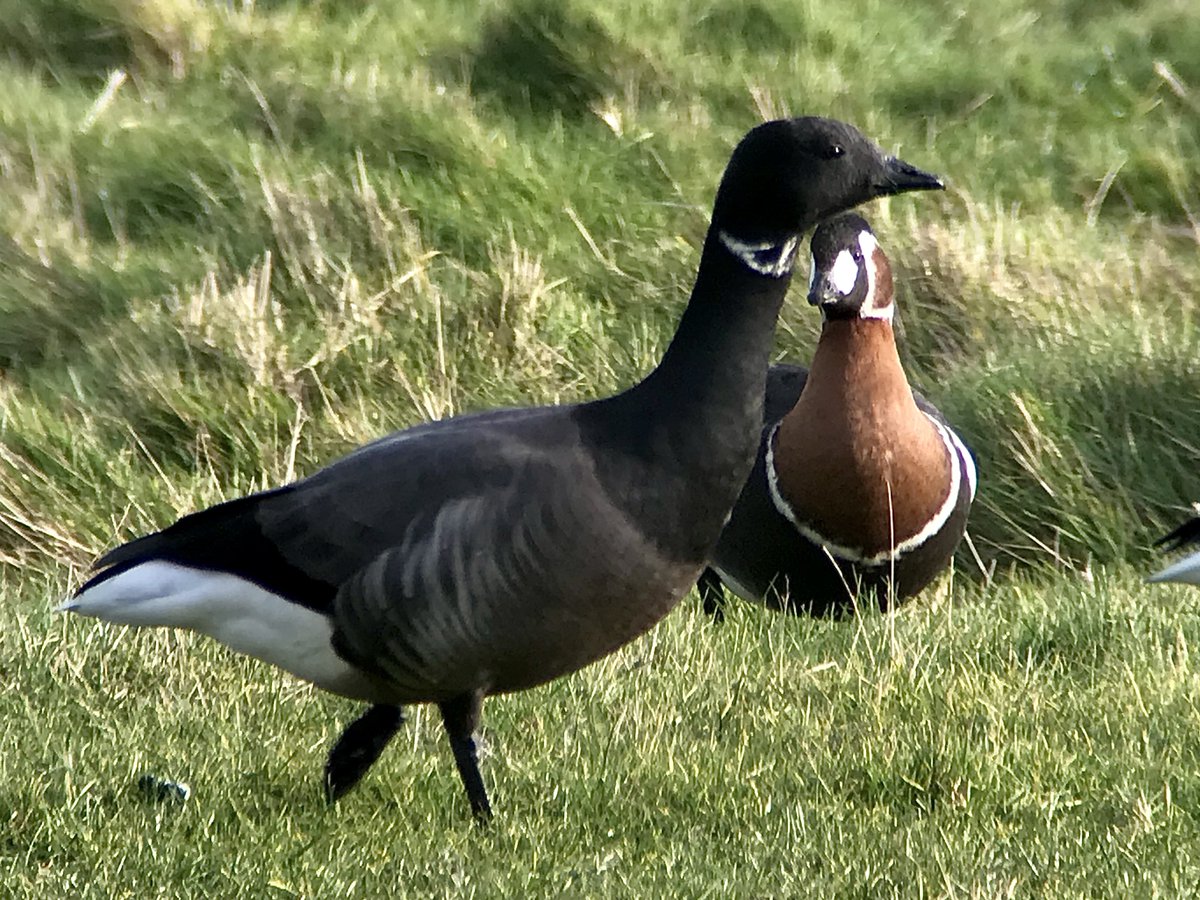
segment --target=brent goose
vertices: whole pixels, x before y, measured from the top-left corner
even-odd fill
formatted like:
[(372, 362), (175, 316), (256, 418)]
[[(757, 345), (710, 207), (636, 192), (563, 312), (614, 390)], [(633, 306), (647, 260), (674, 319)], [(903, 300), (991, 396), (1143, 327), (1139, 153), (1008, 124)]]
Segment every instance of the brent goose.
[[(1200, 585), (1200, 550), (1185, 556), (1174, 563), (1150, 576), (1147, 580), (1151, 582), (1172, 582), (1196, 585)], [(1163, 546), (1168, 553), (1200, 543), (1200, 517), (1193, 517), (1156, 542), (1154, 546)]]
[(637, 385), (613, 397), (574, 405), (492, 411), (423, 424), (370, 443), (299, 482), (214, 506), (110, 551), (97, 562), (98, 571), (60, 608), (117, 623), (191, 628), (333, 692), (373, 705), (339, 737), (326, 763), (325, 789), (332, 800), (357, 783), (402, 723), (400, 704), (432, 701), (438, 706), (473, 811), (480, 820), (491, 815), (473, 740), (484, 696), (526, 689), (579, 669), (643, 633), (668, 612), (696, 580), (753, 462), (772, 335), (801, 234), (826, 217), (878, 196), (941, 187), (940, 180), (882, 152), (849, 124), (811, 117), (768, 122), (752, 129), (736, 147), (720, 184), (693, 291), (674, 337), (658, 366)]
[(719, 620), (724, 596), (722, 582), (739, 596), (774, 607), (816, 615), (846, 612), (863, 596), (882, 606), (916, 595), (946, 566), (963, 536), (977, 481), (973, 456), (936, 408), (910, 389), (897, 353), (893, 328), (893, 281), (889, 263), (866, 220), (852, 212), (822, 224), (811, 238), (813, 268), (808, 300), (821, 307), (824, 323), (810, 370), (782, 364), (770, 368), (760, 446), (755, 465), (699, 584), (706, 610)]

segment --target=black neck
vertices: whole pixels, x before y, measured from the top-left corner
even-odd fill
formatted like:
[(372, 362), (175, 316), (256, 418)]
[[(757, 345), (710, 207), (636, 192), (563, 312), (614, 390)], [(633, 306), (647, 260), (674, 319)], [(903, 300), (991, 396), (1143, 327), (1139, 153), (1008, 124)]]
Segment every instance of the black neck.
[[(677, 558), (701, 560), (711, 547), (753, 463), (761, 429), (766, 375), (776, 321), (790, 282), (790, 273), (777, 277), (755, 273), (721, 244), (715, 226), (708, 234), (692, 294), (676, 332), (660, 363), (643, 381), (619, 395), (588, 406), (584, 422), (594, 416), (605, 423), (604, 433), (611, 446), (598, 459), (614, 459), (613, 434), (622, 444), (624, 464), (599, 472), (618, 504), (628, 495), (658, 505), (662, 511), (658, 533), (649, 536)], [(630, 490), (634, 478), (639, 481), (637, 491)]]
[(761, 405), (775, 325), (791, 279), (790, 273), (777, 277), (756, 273), (723, 246), (714, 227), (707, 236), (694, 288), (676, 332), (658, 366), (641, 383), (626, 393), (630, 395), (665, 395), (672, 405), (693, 406), (711, 411), (730, 410), (753, 413), (753, 420), (761, 421)]

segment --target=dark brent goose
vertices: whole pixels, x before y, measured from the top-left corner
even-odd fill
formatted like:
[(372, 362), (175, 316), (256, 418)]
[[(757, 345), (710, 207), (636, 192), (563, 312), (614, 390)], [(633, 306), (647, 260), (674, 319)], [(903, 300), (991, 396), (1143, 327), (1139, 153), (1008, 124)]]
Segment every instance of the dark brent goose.
[[(1187, 555), (1163, 569), (1150, 576), (1147, 580), (1151, 582), (1172, 582), (1195, 585), (1200, 585), (1200, 550)], [(1193, 517), (1156, 542), (1155, 546), (1164, 546), (1167, 551), (1171, 552), (1200, 543), (1200, 517)]]
[(424, 424), (371, 443), (300, 482), (215, 506), (109, 552), (97, 564), (100, 570), (61, 608), (121, 624), (191, 628), (337, 694), (374, 704), (339, 739), (326, 762), (326, 790), (332, 800), (351, 788), (372, 764), (401, 723), (400, 703), (436, 702), (473, 810), (481, 819), (491, 815), (473, 741), (484, 697), (533, 687), (579, 669), (642, 634), (666, 614), (695, 581), (752, 465), (772, 336), (801, 234), (821, 219), (877, 196), (940, 187), (938, 179), (882, 152), (850, 125), (819, 118), (801, 118), (758, 125), (736, 147), (720, 185), (694, 288), (676, 333), (659, 365), (642, 382), (614, 397), (576, 405), (493, 411)]
[(700, 583), (707, 612), (721, 618), (722, 582), (739, 596), (777, 608), (820, 615), (851, 610), (860, 590), (882, 606), (918, 593), (946, 566), (963, 536), (976, 485), (976, 469), (970, 452), (935, 407), (910, 389), (897, 353), (893, 328), (893, 281), (889, 263), (865, 219), (848, 213), (821, 225), (812, 237), (813, 270), (808, 300), (821, 307), (824, 321), (811, 369), (777, 364), (769, 371), (760, 449), (753, 469)]

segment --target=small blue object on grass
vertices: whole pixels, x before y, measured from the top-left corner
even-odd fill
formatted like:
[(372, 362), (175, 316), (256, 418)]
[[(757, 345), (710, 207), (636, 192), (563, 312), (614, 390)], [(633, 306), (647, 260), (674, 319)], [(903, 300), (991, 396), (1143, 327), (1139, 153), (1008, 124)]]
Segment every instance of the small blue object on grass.
[(149, 773), (140, 775), (137, 781), (137, 786), (140, 792), (149, 800), (160, 802), (172, 801), (181, 804), (190, 799), (191, 789), (186, 783), (161, 778)]

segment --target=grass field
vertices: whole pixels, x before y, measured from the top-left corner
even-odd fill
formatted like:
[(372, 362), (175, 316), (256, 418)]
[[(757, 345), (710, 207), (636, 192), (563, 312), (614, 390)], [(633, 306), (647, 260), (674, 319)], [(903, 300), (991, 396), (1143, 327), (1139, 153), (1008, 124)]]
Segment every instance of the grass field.
[[(1200, 596), (1143, 584), (1152, 542), (1200, 496), (1195, 466), (1200, 438), (1200, 21), (1190, 0), (780, 3), (728, 0), (683, 3), (381, 0), (368, 5), (315, 0), (0, 0), (0, 685), (0, 897), (628, 896), (1172, 897), (1200, 895)], [(976, 448), (982, 479), (969, 537), (952, 574), (902, 612), (839, 623), (786, 619), (735, 604), (725, 628), (709, 628), (691, 597), (653, 633), (576, 676), (485, 707), (486, 774), (500, 816), (486, 833), (473, 827), (436, 721), (419, 709), (381, 762), (337, 808), (324, 806), (317, 779), (328, 745), (357, 709), (189, 634), (132, 632), (50, 613), (100, 550), (206, 504), (299, 476), (383, 431), (460, 411), (604, 395), (632, 382), (658, 359), (686, 300), (717, 179), (735, 139), (761, 118), (803, 112), (843, 117), (950, 183), (946, 194), (895, 198), (866, 209), (897, 271), (903, 355), (912, 377)], [(796, 295), (780, 320), (778, 358), (807, 360), (820, 322)], [(135, 788), (143, 771), (191, 784), (186, 805), (149, 801)]]

